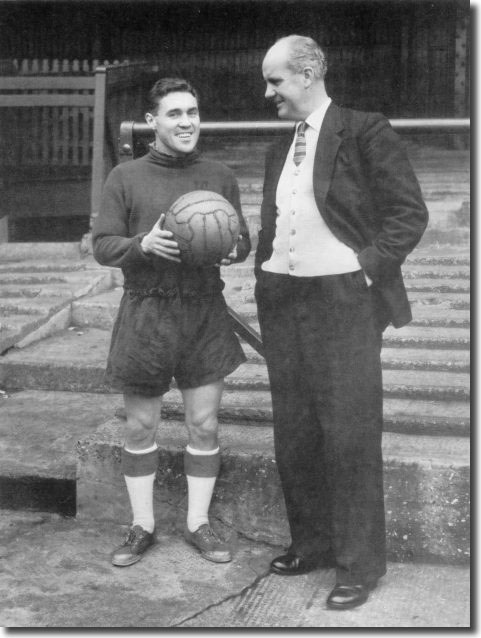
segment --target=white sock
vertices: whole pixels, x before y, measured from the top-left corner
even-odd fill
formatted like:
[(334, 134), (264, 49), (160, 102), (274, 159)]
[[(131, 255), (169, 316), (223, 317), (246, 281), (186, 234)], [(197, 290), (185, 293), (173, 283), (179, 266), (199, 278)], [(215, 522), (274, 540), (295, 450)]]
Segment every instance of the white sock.
[[(153, 488), (156, 472), (143, 476), (128, 476), (124, 475), (133, 515), (132, 526), (139, 525), (145, 530), (150, 533), (154, 531), (155, 523), (153, 508)], [(144, 450), (132, 450), (125, 448), (130, 454), (146, 454), (155, 451), (158, 445), (154, 445)]]
[(124, 476), (130, 500), (133, 516), (132, 526), (139, 525), (149, 533), (153, 532), (155, 524), (153, 509), (153, 487), (156, 474), (154, 473), (150, 475), (136, 477)]
[[(208, 513), (217, 477), (200, 477), (187, 475), (188, 491), (188, 502), (187, 525), (189, 532), (195, 532), (201, 525), (209, 523)], [(192, 455), (213, 455), (219, 453), (219, 447), (213, 450), (205, 451), (197, 450), (189, 446), (185, 449)]]

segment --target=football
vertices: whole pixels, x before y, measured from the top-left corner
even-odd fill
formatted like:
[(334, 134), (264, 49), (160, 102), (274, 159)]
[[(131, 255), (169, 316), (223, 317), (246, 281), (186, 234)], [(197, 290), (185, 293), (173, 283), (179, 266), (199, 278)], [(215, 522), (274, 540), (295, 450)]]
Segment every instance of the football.
[(210, 266), (219, 263), (221, 259), (226, 258), (236, 245), (239, 234), (239, 219), (235, 208), (220, 194), (210, 191), (199, 190), (187, 193), (179, 197), (167, 211), (163, 228), (172, 232), (174, 240), (178, 243), (181, 261), (186, 264), (194, 266)]

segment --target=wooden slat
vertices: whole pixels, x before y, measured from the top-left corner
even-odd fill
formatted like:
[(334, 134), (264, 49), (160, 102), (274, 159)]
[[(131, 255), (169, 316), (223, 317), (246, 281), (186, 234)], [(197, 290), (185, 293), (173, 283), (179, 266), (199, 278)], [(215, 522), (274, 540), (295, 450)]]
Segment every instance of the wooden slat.
[(90, 113), (89, 109), (81, 109), (82, 124), (81, 135), (81, 144), (82, 152), (81, 163), (84, 167), (90, 165), (90, 155), (89, 151), (90, 145)]
[(0, 107), (40, 107), (49, 106), (94, 107), (94, 95), (69, 94), (35, 94), (13, 95), (0, 95)]
[(55, 165), (59, 164), (59, 129), (61, 124), (60, 119), (60, 108), (56, 107), (53, 107), (52, 112), (52, 164)]
[(41, 155), (41, 163), (46, 166), (49, 162), (49, 146), (51, 142), (51, 133), (50, 129), (49, 122), (50, 109), (43, 107), (41, 110), (41, 147), (40, 151)]
[(79, 164), (79, 108), (72, 108), (71, 112), (72, 122), (71, 140), (72, 156), (72, 162), (75, 166)]
[(68, 152), (69, 146), (69, 109), (66, 107), (62, 107), (61, 134), (61, 146), (62, 152), (61, 165), (69, 165), (69, 156)]
[(49, 76), (5, 76), (0, 78), (0, 90), (13, 90), (17, 91), (34, 90), (94, 90), (95, 86), (95, 78), (92, 76), (59, 76), (55, 77)]

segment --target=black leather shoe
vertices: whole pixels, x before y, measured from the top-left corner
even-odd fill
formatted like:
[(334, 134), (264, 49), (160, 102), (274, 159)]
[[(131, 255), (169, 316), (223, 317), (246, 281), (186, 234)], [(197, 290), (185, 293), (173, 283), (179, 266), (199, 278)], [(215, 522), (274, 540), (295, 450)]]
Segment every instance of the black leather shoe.
[(370, 592), (376, 585), (376, 583), (369, 585), (348, 585), (336, 584), (327, 599), (327, 607), (331, 609), (342, 610), (352, 609), (363, 604), (367, 601)]
[(294, 554), (287, 553), (287, 554), (279, 556), (272, 560), (271, 565), (271, 572), (281, 575), (298, 575), (307, 573), (315, 569), (316, 565), (307, 561), (301, 557)]
[(113, 566), (123, 567), (129, 566), (141, 560), (144, 553), (154, 542), (154, 534), (146, 531), (140, 525), (136, 525), (131, 528), (123, 544), (113, 551), (111, 558)]

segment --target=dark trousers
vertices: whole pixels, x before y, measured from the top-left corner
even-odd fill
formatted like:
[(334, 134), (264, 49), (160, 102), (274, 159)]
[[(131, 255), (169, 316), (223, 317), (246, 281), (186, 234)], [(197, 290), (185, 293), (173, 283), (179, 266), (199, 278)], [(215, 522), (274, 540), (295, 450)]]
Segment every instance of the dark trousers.
[(292, 540), (291, 551), (317, 563), (333, 555), (337, 569), (337, 582), (345, 584), (370, 583), (385, 574), (385, 531), (381, 440), (382, 436), (382, 379), (380, 358), (382, 331), (374, 315), (370, 289), (366, 284), (363, 273), (359, 272), (310, 278), (300, 278), (261, 272), (256, 287), (256, 299), (272, 394), (276, 459), (283, 489)]

